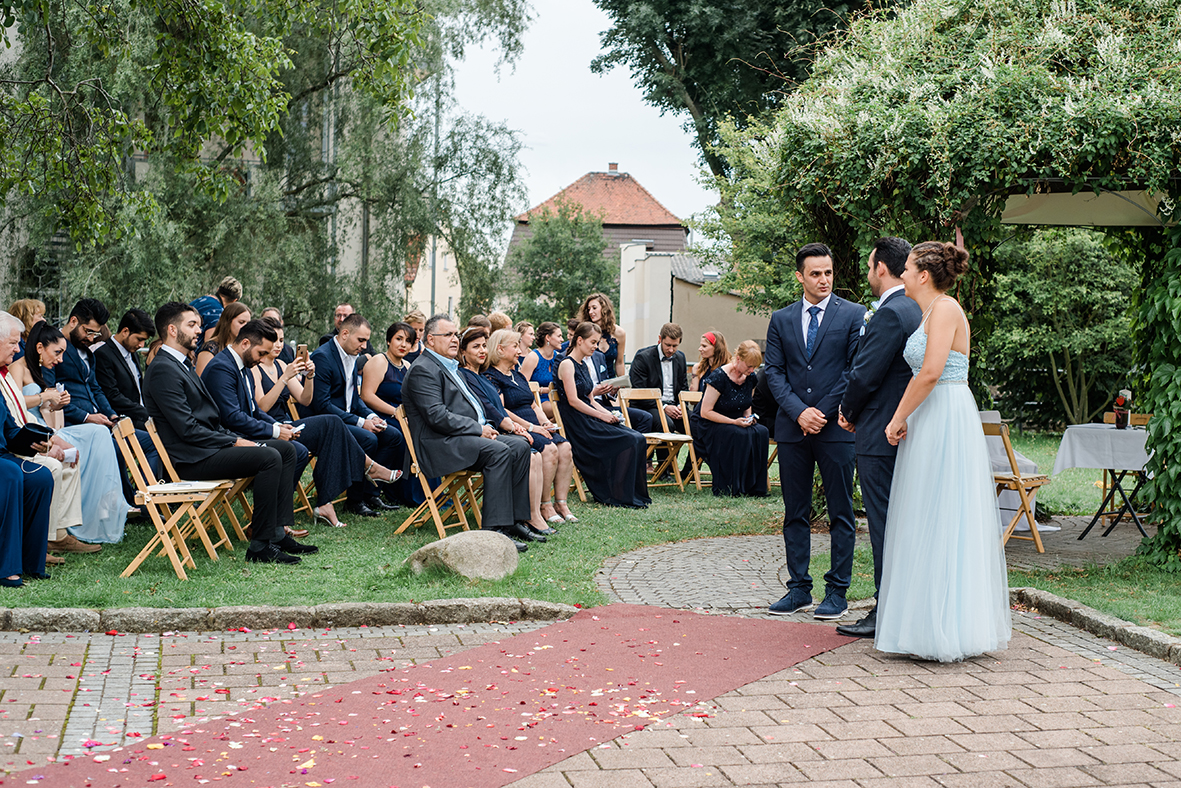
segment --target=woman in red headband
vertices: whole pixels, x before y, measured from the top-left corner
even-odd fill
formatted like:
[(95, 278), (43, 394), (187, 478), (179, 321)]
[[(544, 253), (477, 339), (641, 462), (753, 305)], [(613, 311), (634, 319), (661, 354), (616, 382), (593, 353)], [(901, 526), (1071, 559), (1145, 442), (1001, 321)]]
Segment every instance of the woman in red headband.
[(724, 336), (717, 331), (707, 331), (702, 337), (699, 347), (699, 361), (692, 369), (690, 378), (690, 391), (700, 391), (700, 381), (712, 371), (730, 362), (730, 356)]

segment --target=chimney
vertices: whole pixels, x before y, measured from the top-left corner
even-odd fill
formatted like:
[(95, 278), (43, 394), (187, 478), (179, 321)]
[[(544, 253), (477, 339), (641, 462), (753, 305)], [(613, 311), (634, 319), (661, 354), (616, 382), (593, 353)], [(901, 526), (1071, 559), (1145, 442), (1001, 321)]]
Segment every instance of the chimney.
[(618, 172), (618, 163), (614, 162), (610, 162), (608, 166), (608, 172)]

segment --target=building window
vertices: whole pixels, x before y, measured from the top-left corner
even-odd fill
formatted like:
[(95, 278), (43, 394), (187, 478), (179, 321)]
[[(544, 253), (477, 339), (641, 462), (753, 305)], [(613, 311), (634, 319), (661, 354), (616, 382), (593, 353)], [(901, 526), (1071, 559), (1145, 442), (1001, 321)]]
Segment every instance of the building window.
[(452, 315), (454, 314), (454, 298), (449, 296), (448, 303), (447, 314)]

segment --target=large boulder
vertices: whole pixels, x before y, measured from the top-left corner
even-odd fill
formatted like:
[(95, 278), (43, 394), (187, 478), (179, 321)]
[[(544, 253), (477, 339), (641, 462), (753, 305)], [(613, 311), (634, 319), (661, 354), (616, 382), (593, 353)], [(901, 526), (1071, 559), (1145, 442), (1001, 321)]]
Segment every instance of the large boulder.
[(405, 562), (416, 575), (431, 567), (440, 566), (468, 578), (476, 579), (499, 580), (514, 573), (518, 565), (518, 555), (516, 547), (512, 540), (498, 532), (478, 530), (458, 533), (424, 546), (409, 556)]

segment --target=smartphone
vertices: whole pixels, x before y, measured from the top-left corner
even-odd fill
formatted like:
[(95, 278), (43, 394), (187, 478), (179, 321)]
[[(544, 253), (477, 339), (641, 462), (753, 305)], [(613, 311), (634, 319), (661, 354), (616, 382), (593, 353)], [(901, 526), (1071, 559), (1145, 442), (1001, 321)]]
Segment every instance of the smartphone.
[(305, 344), (298, 344), (296, 352), (296, 358), (307, 364), (309, 356), (308, 351), (308, 346)]
[(55, 389), (60, 393), (65, 391), (66, 389), (64, 384), (59, 382), (55, 384)]
[(307, 424), (299, 424), (301, 425), (294, 426), (292, 430), (292, 434), (297, 434), (301, 432)]

